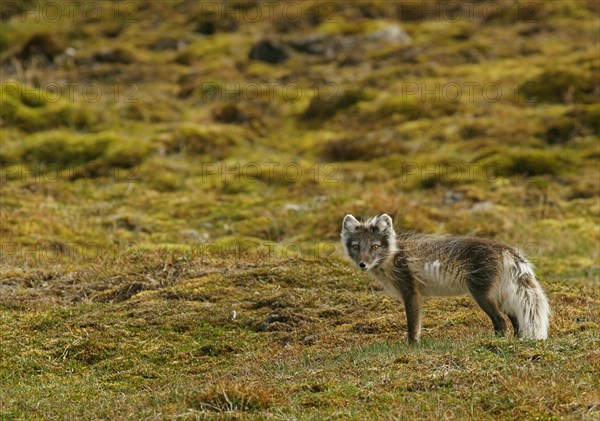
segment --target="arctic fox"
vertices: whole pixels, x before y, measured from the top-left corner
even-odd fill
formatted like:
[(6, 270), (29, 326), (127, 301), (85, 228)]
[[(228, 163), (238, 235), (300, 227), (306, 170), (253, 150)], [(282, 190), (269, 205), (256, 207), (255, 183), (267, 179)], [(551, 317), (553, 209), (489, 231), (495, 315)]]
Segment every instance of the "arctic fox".
[(519, 337), (530, 339), (547, 339), (550, 309), (545, 294), (535, 277), (532, 264), (511, 247), (493, 241), (480, 238), (445, 235), (405, 234), (397, 237), (391, 217), (384, 213), (361, 223), (353, 215), (346, 215), (342, 225), (341, 240), (344, 251), (362, 270), (367, 272), (380, 282), (388, 294), (403, 301), (407, 318), (408, 340), (411, 344), (420, 340), (422, 300), (428, 297), (470, 294), (491, 320), (496, 333), (505, 336), (506, 324), (501, 312), (507, 315), (513, 326), (515, 334)]

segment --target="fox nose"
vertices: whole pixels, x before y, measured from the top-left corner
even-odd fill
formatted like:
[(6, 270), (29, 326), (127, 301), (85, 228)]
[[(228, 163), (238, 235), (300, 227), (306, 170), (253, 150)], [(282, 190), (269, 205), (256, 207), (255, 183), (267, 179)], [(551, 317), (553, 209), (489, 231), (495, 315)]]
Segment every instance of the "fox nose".
[(360, 268), (364, 269), (366, 266), (367, 265), (363, 262), (360, 262), (359, 265)]

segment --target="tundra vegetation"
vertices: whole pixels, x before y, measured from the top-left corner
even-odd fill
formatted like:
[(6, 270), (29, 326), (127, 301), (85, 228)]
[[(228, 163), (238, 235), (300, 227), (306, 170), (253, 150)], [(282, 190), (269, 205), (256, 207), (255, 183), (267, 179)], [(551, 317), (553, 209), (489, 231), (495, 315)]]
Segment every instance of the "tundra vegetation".
[[(596, 419), (600, 417), (599, 158), (599, 8), (597, 0), (531, 1), (280, 2), (269, 5), (253, 1), (211, 2), (192, 1), (66, 2), (2, 0), (0, 186), (0, 419), (378, 419), (556, 419)], [(397, 230), (484, 236), (520, 247), (533, 263), (553, 309), (549, 339), (540, 343), (493, 337), (487, 318), (468, 297), (432, 299), (426, 303), (422, 345), (406, 346), (404, 311), (371, 280), (340, 258), (337, 243), (344, 213), (366, 216), (384, 212), (393, 216)]]

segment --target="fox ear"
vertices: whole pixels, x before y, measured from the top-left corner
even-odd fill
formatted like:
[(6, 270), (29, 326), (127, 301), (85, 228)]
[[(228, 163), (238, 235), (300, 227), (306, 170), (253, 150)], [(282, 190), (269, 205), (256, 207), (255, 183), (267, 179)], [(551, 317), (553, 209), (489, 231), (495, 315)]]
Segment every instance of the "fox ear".
[(389, 229), (393, 230), (393, 223), (392, 219), (389, 215), (385, 214), (381, 214), (377, 219), (376, 225), (380, 231), (380, 232), (384, 232)]
[(352, 231), (356, 230), (356, 228), (360, 226), (360, 223), (353, 215), (349, 214), (344, 217), (343, 221), (342, 228), (345, 231)]

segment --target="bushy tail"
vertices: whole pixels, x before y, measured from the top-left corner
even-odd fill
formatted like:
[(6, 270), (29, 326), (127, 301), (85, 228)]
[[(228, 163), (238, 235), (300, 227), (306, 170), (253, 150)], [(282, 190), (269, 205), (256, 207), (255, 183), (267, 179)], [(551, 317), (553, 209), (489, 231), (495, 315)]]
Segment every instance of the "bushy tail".
[(535, 277), (532, 264), (516, 252), (511, 252), (504, 255), (504, 270), (500, 294), (501, 306), (502, 310), (510, 316), (515, 317), (518, 322), (518, 336), (527, 339), (546, 339), (548, 335), (550, 308), (544, 292)]

